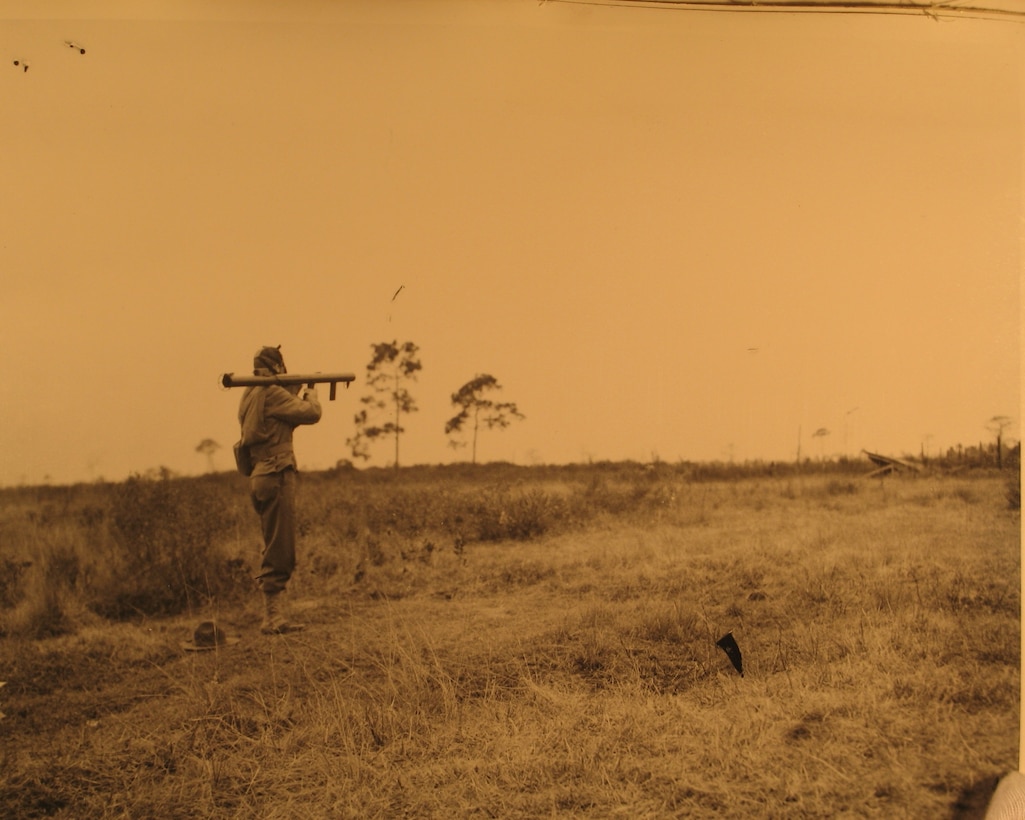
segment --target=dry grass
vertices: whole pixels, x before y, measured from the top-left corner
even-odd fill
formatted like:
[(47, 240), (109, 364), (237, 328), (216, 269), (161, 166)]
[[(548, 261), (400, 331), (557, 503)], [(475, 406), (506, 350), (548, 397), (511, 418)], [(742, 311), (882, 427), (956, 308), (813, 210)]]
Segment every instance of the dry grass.
[[(955, 817), (962, 793), (1017, 764), (1019, 655), (1019, 524), (999, 476), (869, 481), (843, 475), (697, 482), (671, 475), (623, 490), (643, 500), (621, 515), (604, 511), (585, 526), (558, 527), (528, 541), (463, 541), (435, 529), (354, 532), (352, 540), (311, 525), (303, 543), (305, 562), (294, 583), (292, 607), (309, 626), (300, 636), (269, 639), (257, 635), (255, 601), (210, 603), (186, 616), (113, 624), (94, 620), (59, 638), (0, 640), (6, 687), (0, 691), (6, 741), (0, 756), (0, 814), (23, 817), (709, 817)], [(242, 642), (210, 654), (181, 653), (179, 645), (199, 618), (214, 613)], [(549, 479), (534, 502), (567, 513), (576, 489)], [(744, 654), (745, 677), (738, 676), (714, 640), (732, 630)], [(309, 508), (328, 509), (327, 484), (313, 483)], [(597, 483), (591, 493), (614, 493), (618, 485)], [(438, 488), (441, 498), (462, 492), (459, 486)]]

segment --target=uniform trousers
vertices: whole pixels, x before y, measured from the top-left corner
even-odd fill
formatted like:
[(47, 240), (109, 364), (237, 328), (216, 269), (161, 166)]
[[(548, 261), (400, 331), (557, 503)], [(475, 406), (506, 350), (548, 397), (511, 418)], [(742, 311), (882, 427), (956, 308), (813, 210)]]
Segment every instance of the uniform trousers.
[(271, 594), (283, 591), (295, 568), (296, 519), (295, 510), (296, 486), (296, 473), (294, 469), (289, 468), (275, 473), (253, 476), (251, 480), (251, 497), (254, 508), (260, 517), (264, 544), (260, 572), (256, 577), (262, 591)]

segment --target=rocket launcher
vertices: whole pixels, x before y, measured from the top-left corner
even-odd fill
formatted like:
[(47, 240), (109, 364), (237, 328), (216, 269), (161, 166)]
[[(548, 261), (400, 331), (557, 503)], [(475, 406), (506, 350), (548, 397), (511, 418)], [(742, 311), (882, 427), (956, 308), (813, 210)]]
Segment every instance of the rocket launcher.
[(285, 387), (299, 385), (305, 385), (312, 388), (315, 384), (330, 383), (329, 400), (334, 401), (336, 396), (336, 385), (341, 382), (347, 386), (356, 379), (353, 373), (280, 374), (270, 375), (251, 375), (237, 376), (232, 373), (224, 373), (221, 378), (221, 383), (225, 388), (238, 387), (280, 385)]

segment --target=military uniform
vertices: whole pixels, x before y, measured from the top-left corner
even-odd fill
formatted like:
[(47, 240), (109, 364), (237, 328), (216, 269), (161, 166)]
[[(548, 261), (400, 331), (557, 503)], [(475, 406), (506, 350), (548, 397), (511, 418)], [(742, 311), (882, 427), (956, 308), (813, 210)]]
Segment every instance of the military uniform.
[[(261, 567), (257, 579), (265, 599), (264, 632), (288, 631), (290, 627), (279, 615), (276, 598), (285, 588), (295, 568), (296, 523), (295, 519), (296, 463), (292, 442), (294, 427), (319, 422), (322, 411), (316, 392), (310, 388), (302, 399), (280, 385), (247, 387), (241, 399), (238, 416), (242, 432), (242, 443), (248, 446), (254, 467), (250, 479), (251, 501), (260, 518), (264, 543)], [(278, 348), (263, 348), (254, 359), (254, 375), (268, 375), (286, 372)]]

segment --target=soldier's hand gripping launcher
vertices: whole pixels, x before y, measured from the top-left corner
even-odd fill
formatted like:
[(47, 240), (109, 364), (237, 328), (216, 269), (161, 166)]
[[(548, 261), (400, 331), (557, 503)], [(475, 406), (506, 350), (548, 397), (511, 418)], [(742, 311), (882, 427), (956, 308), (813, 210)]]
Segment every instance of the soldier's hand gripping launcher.
[(310, 388), (319, 383), (330, 383), (329, 397), (331, 401), (335, 400), (337, 383), (342, 382), (348, 386), (355, 378), (354, 374), (344, 373), (289, 374), (236, 376), (232, 373), (224, 373), (221, 378), (222, 385), (227, 388), (237, 387), (279, 385), (284, 386), (306, 385)]

